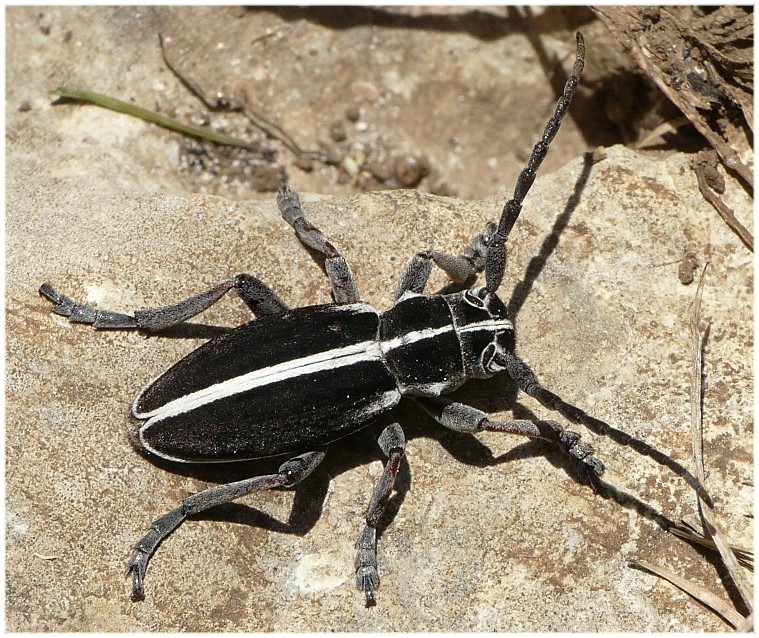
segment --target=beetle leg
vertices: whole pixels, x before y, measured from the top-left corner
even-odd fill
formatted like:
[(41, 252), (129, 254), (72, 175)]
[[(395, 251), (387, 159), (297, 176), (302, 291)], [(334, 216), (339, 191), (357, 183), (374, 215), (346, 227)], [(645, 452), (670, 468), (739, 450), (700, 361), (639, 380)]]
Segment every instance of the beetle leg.
[(251, 275), (243, 273), (235, 276), (235, 286), (238, 295), (243, 301), (257, 317), (266, 316), (280, 316), (286, 313), (290, 309), (270, 287), (259, 279)]
[(53, 303), (52, 311), (57, 314), (68, 317), (71, 322), (92, 324), (95, 329), (136, 329), (150, 332), (164, 329), (187, 320), (209, 308), (231, 289), (237, 289), (238, 295), (256, 315), (280, 315), (287, 311), (287, 306), (271, 289), (258, 279), (249, 274), (241, 274), (222, 282), (207, 290), (174, 304), (157, 308), (137, 311), (132, 315), (96, 309), (88, 305), (77, 302), (65, 295), (61, 294), (49, 283), (43, 284), (39, 290), (40, 294)]
[(339, 304), (354, 303), (360, 299), (356, 283), (352, 273), (347, 263), (327, 237), (317, 228), (310, 223), (304, 216), (298, 194), (285, 184), (280, 189), (277, 195), (277, 203), (283, 217), (294, 229), (297, 237), (305, 246), (317, 252), (324, 260), (324, 269), (331, 283), (335, 303)]
[(178, 527), (182, 524), (188, 515), (195, 514), (239, 498), (254, 491), (293, 486), (308, 476), (319, 464), (325, 456), (325, 450), (306, 453), (290, 459), (280, 466), (276, 474), (260, 476), (213, 487), (193, 495), (183, 500), (181, 505), (154, 521), (148, 533), (135, 544), (133, 552), (127, 564), (126, 573), (132, 573), (132, 600), (144, 600), (143, 583), (149, 561), (159, 544)]
[(376, 604), (375, 590), (379, 587), (380, 580), (377, 568), (377, 527), (384, 513), (393, 488), (396, 477), (400, 468), (400, 463), (405, 451), (405, 436), (399, 424), (393, 423), (384, 429), (378, 440), (381, 449), (388, 459), (386, 463), (381, 477), (374, 490), (366, 515), (366, 524), (357, 543), (357, 555), (355, 561), (357, 587), (364, 592), (367, 607)]
[(406, 292), (423, 293), (434, 263), (446, 273), (451, 280), (457, 283), (462, 283), (483, 270), (485, 266), (487, 250), (496, 228), (495, 224), (491, 222), (487, 227), (485, 233), (478, 235), (462, 255), (451, 255), (433, 250), (422, 251), (413, 256), (411, 260), (404, 270), (397, 285), (395, 296), (396, 301)]
[(537, 422), (525, 420), (491, 421), (487, 414), (470, 406), (443, 398), (421, 398), (414, 398), (432, 418), (445, 427), (460, 432), (475, 433), (483, 431), (495, 431), (546, 440), (558, 445), (563, 452), (571, 458), (576, 465), (580, 480), (591, 485), (596, 492), (604, 492), (599, 481), (605, 469), (603, 463), (593, 455), (593, 448), (588, 444), (581, 442), (579, 434), (566, 430), (559, 424), (553, 421)]

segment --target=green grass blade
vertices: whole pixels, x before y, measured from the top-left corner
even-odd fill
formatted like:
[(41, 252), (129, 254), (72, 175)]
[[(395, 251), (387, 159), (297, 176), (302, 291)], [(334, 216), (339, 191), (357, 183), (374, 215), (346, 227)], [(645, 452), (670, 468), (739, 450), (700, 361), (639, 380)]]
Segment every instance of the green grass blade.
[(57, 96), (88, 102), (118, 112), (139, 118), (171, 130), (219, 144), (247, 149), (251, 151), (272, 154), (276, 149), (255, 143), (247, 142), (213, 130), (208, 127), (201, 127), (183, 123), (160, 114), (109, 96), (86, 90), (69, 87), (60, 87), (55, 92)]

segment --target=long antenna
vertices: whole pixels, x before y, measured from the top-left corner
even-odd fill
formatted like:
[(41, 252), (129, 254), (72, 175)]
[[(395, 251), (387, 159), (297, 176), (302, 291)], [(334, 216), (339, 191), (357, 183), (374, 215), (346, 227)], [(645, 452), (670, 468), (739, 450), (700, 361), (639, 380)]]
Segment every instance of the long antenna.
[(485, 276), (488, 293), (494, 294), (500, 286), (504, 275), (506, 259), (506, 248), (505, 243), (522, 209), (523, 200), (529, 191), (535, 179), (537, 171), (546, 156), (551, 142), (558, 132), (563, 118), (568, 110), (584, 67), (585, 55), (584, 37), (577, 31), (576, 36), (577, 45), (575, 62), (571, 74), (566, 83), (553, 115), (546, 125), (541, 139), (535, 144), (526, 166), (521, 172), (517, 180), (513, 197), (505, 205), (487, 254)]

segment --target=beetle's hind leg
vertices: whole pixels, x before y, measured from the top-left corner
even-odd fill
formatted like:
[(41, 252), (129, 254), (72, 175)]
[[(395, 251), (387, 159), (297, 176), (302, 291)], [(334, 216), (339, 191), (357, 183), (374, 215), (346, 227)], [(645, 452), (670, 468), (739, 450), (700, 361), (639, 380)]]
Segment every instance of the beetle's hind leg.
[(298, 194), (285, 184), (280, 189), (277, 195), (277, 203), (283, 217), (293, 228), (298, 238), (304, 245), (320, 254), (324, 259), (324, 269), (332, 286), (332, 291), (335, 303), (339, 304), (354, 303), (360, 299), (356, 283), (352, 273), (347, 263), (327, 237), (304, 217)]
[(574, 463), (580, 480), (590, 485), (597, 492), (604, 493), (600, 479), (605, 469), (603, 463), (593, 455), (593, 449), (590, 445), (580, 441), (580, 434), (566, 430), (559, 424), (553, 421), (537, 422), (524, 420), (492, 421), (487, 414), (473, 407), (444, 398), (421, 398), (414, 398), (432, 418), (445, 427), (460, 432), (475, 433), (483, 431), (493, 431), (513, 434), (546, 440), (556, 444)]
[(377, 527), (384, 513), (393, 488), (396, 477), (400, 468), (400, 463), (405, 451), (405, 436), (399, 424), (393, 423), (384, 429), (378, 440), (380, 446), (387, 459), (382, 475), (374, 490), (366, 515), (366, 524), (357, 544), (357, 555), (355, 561), (357, 587), (364, 592), (367, 607), (376, 604), (375, 590), (379, 587), (380, 580), (377, 565)]
[(126, 573), (132, 573), (132, 600), (144, 600), (143, 583), (149, 561), (159, 544), (178, 527), (182, 524), (188, 515), (195, 514), (239, 498), (254, 491), (293, 486), (308, 476), (325, 457), (326, 451), (317, 451), (303, 454), (289, 460), (280, 466), (276, 474), (260, 476), (210, 488), (187, 498), (182, 501), (181, 505), (154, 521), (149, 532), (135, 544), (133, 552), (127, 564)]
[(255, 315), (260, 316), (284, 314), (288, 309), (287, 305), (265, 284), (254, 276), (247, 274), (240, 274), (214, 286), (207, 290), (174, 304), (158, 308), (136, 311), (133, 315), (97, 309), (75, 301), (67, 296), (60, 293), (49, 283), (42, 284), (38, 293), (53, 303), (52, 312), (67, 317), (71, 322), (91, 324), (95, 329), (134, 329), (150, 332), (164, 329), (183, 322), (206, 310), (232, 289), (236, 289), (239, 296)]

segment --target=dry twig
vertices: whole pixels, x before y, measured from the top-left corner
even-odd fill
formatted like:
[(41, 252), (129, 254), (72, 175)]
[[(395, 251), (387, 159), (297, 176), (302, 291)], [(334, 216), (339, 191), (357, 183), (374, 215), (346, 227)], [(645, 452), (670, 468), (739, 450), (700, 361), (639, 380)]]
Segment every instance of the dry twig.
[[(691, 378), (691, 416), (692, 442), (696, 476), (703, 485), (705, 480), (703, 452), (702, 405), (703, 344), (704, 339), (699, 326), (701, 319), (701, 304), (707, 263), (702, 271), (695, 297), (690, 326), (693, 343), (693, 366)], [(753, 610), (753, 592), (729, 544), (717, 526), (712, 509), (699, 498), (704, 526), (715, 545), (744, 603), (749, 610)], [(705, 333), (708, 334), (708, 325)]]
[(201, 86), (181, 72), (175, 64), (171, 62), (165, 48), (163, 36), (159, 33), (159, 43), (163, 60), (167, 67), (191, 93), (197, 97), (210, 110), (217, 110), (222, 107), (230, 111), (237, 111), (241, 113), (255, 126), (265, 133), (268, 137), (278, 140), (289, 150), (298, 157), (314, 159), (328, 163), (325, 155), (321, 151), (302, 149), (291, 136), (278, 125), (266, 119), (262, 115), (242, 104), (232, 103), (213, 103), (208, 100)]
[(721, 616), (730, 624), (736, 628), (744, 622), (744, 617), (737, 613), (729, 604), (725, 603), (722, 599), (705, 588), (679, 576), (670, 570), (658, 567), (644, 561), (635, 560), (630, 562), (631, 566), (643, 569), (652, 573), (670, 582)]
[(710, 187), (706, 174), (709, 152), (701, 151), (694, 162), (694, 167), (700, 191), (704, 197), (717, 211), (730, 228), (735, 232), (748, 249), (753, 253), (753, 236), (749, 230), (739, 222), (734, 213)]

